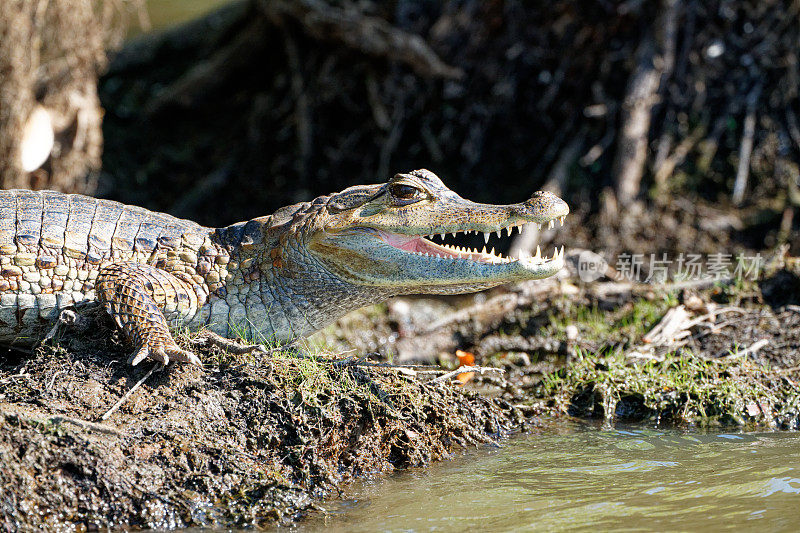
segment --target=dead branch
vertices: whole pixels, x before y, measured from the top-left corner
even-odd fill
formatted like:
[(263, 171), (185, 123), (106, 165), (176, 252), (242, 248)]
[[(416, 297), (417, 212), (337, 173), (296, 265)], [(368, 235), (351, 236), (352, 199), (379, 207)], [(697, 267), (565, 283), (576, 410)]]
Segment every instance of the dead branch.
[(684, 139), (680, 143), (670, 155), (664, 158), (663, 162), (656, 167), (655, 181), (656, 185), (659, 189), (663, 189), (667, 180), (673, 173), (676, 167), (684, 162), (689, 153), (697, 144), (702, 139), (706, 132), (704, 127), (698, 126), (693, 130), (692, 134)]
[(146, 374), (123, 395), (113, 406), (100, 417), (100, 421), (105, 421), (143, 384), (155, 371), (163, 368), (165, 366), (160, 362), (156, 362)]
[(761, 83), (758, 83), (752, 91), (748, 94), (747, 101), (747, 109), (739, 152), (739, 161), (735, 183), (732, 198), (733, 203), (738, 205), (742, 203), (747, 184), (750, 166), (750, 160), (753, 148), (756, 120), (756, 108), (762, 89)]
[(15, 411), (0, 411), (3, 415), (16, 417), (16, 418), (37, 423), (44, 423), (58, 425), (65, 423), (73, 425), (82, 429), (110, 435), (119, 436), (123, 434), (116, 428), (82, 419), (77, 418), (64, 415), (58, 415), (47, 417), (38, 417)]
[(170, 105), (190, 106), (198, 95), (205, 94), (218, 84), (225, 80), (230, 73), (247, 62), (250, 56), (247, 52), (259, 43), (266, 28), (260, 19), (256, 19), (240, 33), (228, 44), (217, 51), (209, 58), (196, 64), (178, 79), (160, 91), (143, 106), (145, 114), (151, 116), (157, 114)]
[(762, 348), (769, 344), (769, 339), (764, 338), (757, 341), (747, 348), (743, 350), (738, 350), (736, 351), (721, 357), (718, 359), (744, 358), (752, 354), (756, 353)]
[(428, 77), (459, 78), (463, 76), (462, 71), (443, 62), (421, 37), (401, 30), (376, 17), (366, 16), (354, 9), (334, 7), (320, 0), (258, 0), (258, 7), (274, 25), (284, 27), (289, 20), (299, 23), (304, 32), (316, 39), (341, 44), (371, 56), (385, 58), (405, 64), (412, 68), (417, 74)]
[(503, 369), (495, 367), (469, 366), (460, 366), (458, 369), (448, 372), (429, 381), (429, 383), (437, 383), (445, 381), (463, 373), (472, 372), (477, 372), (481, 374), (488, 372), (499, 373), (501, 374), (505, 372)]
[(646, 343), (667, 344), (672, 344), (676, 340), (685, 336), (688, 332), (685, 325), (688, 321), (689, 317), (688, 313), (683, 305), (679, 305), (668, 310), (662, 319), (646, 334), (642, 337), (642, 341)]

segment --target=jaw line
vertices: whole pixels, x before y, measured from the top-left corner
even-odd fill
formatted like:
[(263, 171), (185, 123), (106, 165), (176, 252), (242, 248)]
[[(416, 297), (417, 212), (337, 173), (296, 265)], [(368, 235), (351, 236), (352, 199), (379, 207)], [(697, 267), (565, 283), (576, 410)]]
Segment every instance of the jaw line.
[[(390, 288), (394, 293), (427, 293), (452, 294), (480, 290), (512, 282), (546, 278), (555, 274), (565, 265), (562, 252), (548, 259), (530, 257), (518, 259), (503, 258), (502, 262), (497, 262), (499, 257), (475, 251), (462, 252), (459, 259), (447, 247), (431, 242), (420, 235), (414, 236), (384, 231), (373, 228), (361, 227), (343, 231), (321, 234), (322, 241), (326, 242), (325, 251), (320, 258), (344, 279), (360, 285)], [(347, 254), (353, 254), (360, 260), (354, 262), (346, 259)], [(430, 251), (440, 251), (432, 255)]]

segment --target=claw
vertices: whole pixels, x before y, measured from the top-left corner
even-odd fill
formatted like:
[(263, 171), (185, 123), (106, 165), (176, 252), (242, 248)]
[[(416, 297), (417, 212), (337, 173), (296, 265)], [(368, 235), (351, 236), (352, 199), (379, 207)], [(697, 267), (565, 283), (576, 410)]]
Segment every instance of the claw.
[(143, 347), (136, 352), (132, 354), (128, 361), (132, 366), (136, 366), (144, 360), (150, 356), (150, 351), (147, 347)]
[(134, 367), (144, 360), (148, 358), (161, 363), (165, 366), (171, 361), (185, 362), (202, 367), (202, 363), (198, 356), (192, 352), (182, 349), (176, 345), (167, 348), (161, 347), (155, 348), (143, 347), (132, 355), (128, 362)]

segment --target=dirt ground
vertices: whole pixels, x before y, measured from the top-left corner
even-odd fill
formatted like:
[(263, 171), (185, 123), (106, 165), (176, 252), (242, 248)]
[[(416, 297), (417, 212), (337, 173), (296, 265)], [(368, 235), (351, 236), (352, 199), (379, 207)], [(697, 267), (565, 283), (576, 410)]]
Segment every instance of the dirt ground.
[(70, 531), (110, 527), (168, 529), (190, 526), (245, 527), (289, 522), (316, 508), (315, 502), (355, 477), (370, 476), (397, 468), (424, 465), (475, 444), (492, 443), (529, 423), (526, 414), (502, 399), (492, 399), (445, 384), (422, 383), (392, 369), (364, 366), (365, 362), (343, 356), (299, 356), (293, 353), (276, 353), (267, 358), (232, 357), (215, 349), (200, 350), (206, 367), (174, 366), (154, 374), (105, 421), (101, 416), (150, 369), (128, 367), (125, 352), (105, 325), (65, 335), (56, 347), (41, 347), (32, 354), (7, 354), (0, 362), (0, 503), (0, 531), (39, 529)]

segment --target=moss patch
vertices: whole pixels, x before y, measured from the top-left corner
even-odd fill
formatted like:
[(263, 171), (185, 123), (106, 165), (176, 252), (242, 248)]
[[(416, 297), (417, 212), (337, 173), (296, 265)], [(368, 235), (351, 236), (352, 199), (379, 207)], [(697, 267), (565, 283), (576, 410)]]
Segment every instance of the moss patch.
[(562, 369), (545, 377), (537, 390), (537, 397), (549, 399), (555, 409), (577, 416), (603, 417), (608, 420), (616, 418), (649, 418), (661, 421), (707, 425), (724, 423), (774, 425), (787, 428), (797, 427), (800, 422), (800, 391), (797, 387), (797, 373), (780, 371), (752, 361), (736, 352), (722, 359), (708, 360), (689, 352), (669, 354), (662, 360), (633, 363), (620, 351), (605, 355), (582, 353)]

